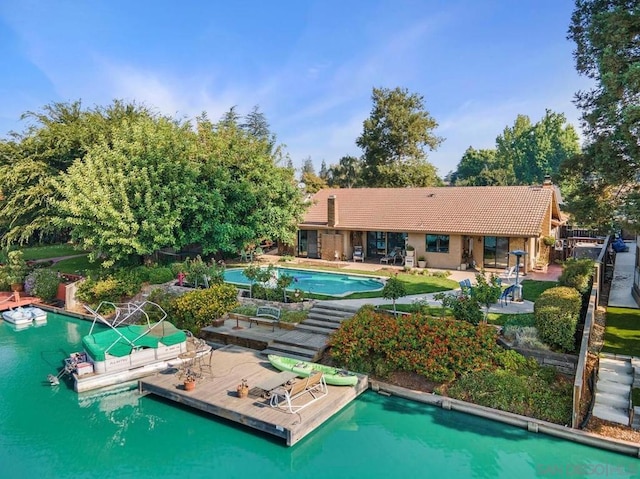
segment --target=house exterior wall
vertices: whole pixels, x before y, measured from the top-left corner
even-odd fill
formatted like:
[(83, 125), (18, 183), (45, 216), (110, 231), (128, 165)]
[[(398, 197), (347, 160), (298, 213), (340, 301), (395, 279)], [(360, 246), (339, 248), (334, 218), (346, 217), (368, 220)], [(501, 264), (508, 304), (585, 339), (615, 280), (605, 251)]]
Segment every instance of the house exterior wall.
[(460, 235), (449, 235), (449, 249), (448, 253), (426, 252), (426, 237), (427, 233), (408, 233), (408, 245), (415, 247), (415, 255), (416, 259), (421, 256), (425, 257), (427, 263), (427, 267), (431, 268), (452, 269), (456, 269), (460, 268), (463, 246), (463, 237)]

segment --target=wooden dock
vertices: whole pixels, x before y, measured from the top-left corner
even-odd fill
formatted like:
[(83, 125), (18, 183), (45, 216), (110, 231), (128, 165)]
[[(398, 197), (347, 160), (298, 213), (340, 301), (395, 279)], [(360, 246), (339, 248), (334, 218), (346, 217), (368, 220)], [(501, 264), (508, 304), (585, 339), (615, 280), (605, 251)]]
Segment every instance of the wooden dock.
[[(269, 406), (269, 400), (260, 396), (260, 391), (254, 386), (272, 381), (279, 373), (259, 352), (233, 345), (212, 351), (201, 366), (202, 378), (198, 379), (196, 387), (192, 392), (184, 390), (180, 370), (169, 374), (161, 373), (139, 380), (139, 389), (141, 394), (154, 394), (162, 397), (267, 433), (285, 439), (288, 446), (295, 444), (322, 424), (368, 388), (368, 376), (360, 376), (358, 383), (355, 387), (328, 386), (328, 394), (294, 414)], [(239, 398), (236, 389), (243, 379), (247, 380), (250, 392), (248, 397)]]
[(41, 302), (40, 298), (28, 296), (24, 293), (4, 292), (0, 292), (0, 311), (4, 311), (15, 308), (23, 306), (27, 306)]

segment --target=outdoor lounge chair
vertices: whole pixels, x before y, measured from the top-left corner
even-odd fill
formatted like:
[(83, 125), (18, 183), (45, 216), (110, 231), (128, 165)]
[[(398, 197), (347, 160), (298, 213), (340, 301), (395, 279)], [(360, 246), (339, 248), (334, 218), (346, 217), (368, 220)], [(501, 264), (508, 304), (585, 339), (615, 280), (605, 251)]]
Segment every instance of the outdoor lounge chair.
[(326, 383), (322, 372), (318, 371), (313, 373), (307, 378), (297, 380), (289, 389), (282, 387), (271, 391), (270, 405), (275, 408), (284, 410), (290, 413), (295, 413), (320, 399), (328, 394)]
[(500, 279), (506, 281), (504, 282), (509, 282), (512, 278), (514, 276), (516, 267), (512, 266), (505, 269), (503, 273), (500, 275)]
[(401, 265), (403, 261), (403, 257), (400, 250), (396, 249), (394, 249), (388, 254), (380, 259), (380, 263), (384, 263), (389, 264), (390, 261), (393, 261), (394, 266), (395, 265), (397, 260), (399, 260)]
[(364, 253), (362, 247), (363, 246), (355, 246), (354, 248), (353, 257), (353, 261), (355, 262), (359, 261), (364, 262)]

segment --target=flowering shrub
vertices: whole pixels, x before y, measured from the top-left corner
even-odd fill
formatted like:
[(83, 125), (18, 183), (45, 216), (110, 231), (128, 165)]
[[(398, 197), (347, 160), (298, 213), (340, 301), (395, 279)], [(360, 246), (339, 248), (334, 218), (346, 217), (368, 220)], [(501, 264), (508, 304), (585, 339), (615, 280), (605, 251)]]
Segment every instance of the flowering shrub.
[(28, 275), (25, 281), (25, 292), (30, 295), (38, 297), (47, 302), (53, 301), (56, 297), (59, 284), (61, 280), (57, 272), (49, 269), (36, 269)]
[(343, 322), (341, 327), (330, 339), (332, 357), (339, 363), (350, 369), (366, 373), (374, 372), (378, 374), (393, 371), (404, 371), (418, 373), (433, 381), (442, 382), (451, 380), (458, 375), (466, 372), (495, 366), (495, 353), (500, 349), (496, 342), (496, 330), (489, 326), (482, 325), (475, 327), (465, 322), (446, 319), (438, 319), (420, 314), (402, 317), (397, 319), (385, 314), (376, 313), (372, 307), (364, 307), (352, 318)]
[(239, 305), (237, 298), (237, 290), (235, 286), (228, 284), (216, 284), (207, 289), (196, 290), (185, 294), (173, 300), (171, 309), (176, 326), (183, 329), (189, 329), (196, 335), (201, 328), (207, 325), (215, 319), (219, 318)]

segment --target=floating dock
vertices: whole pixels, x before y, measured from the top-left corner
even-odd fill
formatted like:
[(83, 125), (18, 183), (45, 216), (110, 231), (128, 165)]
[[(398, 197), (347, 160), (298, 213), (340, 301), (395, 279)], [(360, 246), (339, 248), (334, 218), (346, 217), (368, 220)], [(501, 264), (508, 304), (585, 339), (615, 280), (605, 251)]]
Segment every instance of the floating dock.
[[(284, 439), (288, 446), (292, 446), (325, 422), (368, 388), (368, 376), (359, 375), (359, 381), (355, 387), (335, 386), (327, 386), (328, 394), (294, 414), (270, 406), (269, 400), (261, 396), (262, 390), (256, 386), (273, 382), (280, 374), (260, 352), (231, 345), (214, 351), (199, 364), (193, 364), (193, 370), (202, 372), (194, 390), (188, 391), (184, 389), (181, 371), (167, 371), (139, 380), (139, 390), (141, 394), (153, 394)], [(248, 397), (240, 398), (237, 393), (237, 386), (245, 379), (250, 389)]]

